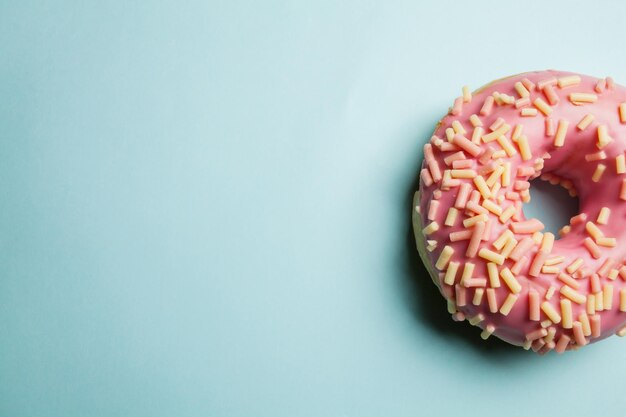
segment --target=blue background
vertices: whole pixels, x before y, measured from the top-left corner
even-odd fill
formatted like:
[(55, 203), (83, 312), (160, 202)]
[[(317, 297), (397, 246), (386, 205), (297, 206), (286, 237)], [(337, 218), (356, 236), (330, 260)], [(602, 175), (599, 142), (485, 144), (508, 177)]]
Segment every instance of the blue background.
[[(476, 88), (494, 78), (534, 69), (555, 68), (626, 80), (626, 55), (624, 51), (626, 2), (387, 1), (383, 2), (97, 1), (56, 2), (2, 1), (0, 13), (0, 416), (395, 416), (480, 414), (487, 416), (606, 414), (624, 412), (623, 376), (626, 372), (626, 341), (614, 338), (571, 354), (540, 357), (492, 340), (482, 343), (475, 328), (451, 320), (416, 255), (410, 229), (411, 200), (423, 144), (464, 83)], [(554, 199), (541, 219), (557, 223)]]

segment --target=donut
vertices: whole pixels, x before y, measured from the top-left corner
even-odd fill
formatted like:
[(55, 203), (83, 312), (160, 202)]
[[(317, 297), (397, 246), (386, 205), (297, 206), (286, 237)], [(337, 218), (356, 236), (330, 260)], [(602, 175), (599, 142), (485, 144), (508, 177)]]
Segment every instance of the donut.
[[(448, 310), (454, 320), (480, 327), (482, 339), (494, 336), (513, 345), (542, 354), (553, 350), (558, 353), (579, 348), (612, 335), (626, 336), (626, 159), (626, 88), (615, 84), (612, 78), (599, 78), (568, 72), (549, 70), (524, 73), (494, 81), (473, 92), (466, 85), (444, 118), (439, 121), (431, 138), (425, 145), (418, 189), (414, 196), (412, 219), (418, 251), (433, 281), (447, 302)], [(555, 234), (548, 232), (539, 219), (524, 217), (524, 205), (530, 201), (531, 180), (538, 178), (560, 185), (579, 201), (579, 212)]]

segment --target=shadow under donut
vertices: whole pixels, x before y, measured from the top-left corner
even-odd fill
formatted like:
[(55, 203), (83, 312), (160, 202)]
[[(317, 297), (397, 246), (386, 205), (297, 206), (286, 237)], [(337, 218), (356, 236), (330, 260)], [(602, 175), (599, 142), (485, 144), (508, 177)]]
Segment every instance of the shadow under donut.
[[(436, 334), (453, 344), (460, 344), (474, 350), (491, 361), (500, 360), (510, 363), (513, 358), (520, 360), (525, 357), (535, 356), (532, 352), (528, 352), (519, 347), (513, 346), (495, 337), (490, 337), (487, 341), (480, 338), (481, 329), (470, 325), (467, 321), (461, 322), (454, 322), (447, 310), (446, 303), (438, 289), (433, 283), (418, 253), (414, 236), (411, 216), (413, 197), (419, 186), (419, 172), (421, 164), (421, 157), (416, 157), (414, 170), (416, 174), (405, 193), (403, 199), (398, 206), (402, 211), (399, 218), (407, 220), (403, 223), (405, 240), (401, 254), (401, 263), (404, 269), (400, 286), (407, 304), (416, 320), (427, 326)], [(429, 131), (416, 143), (423, 143), (423, 137), (429, 137), (432, 131)]]

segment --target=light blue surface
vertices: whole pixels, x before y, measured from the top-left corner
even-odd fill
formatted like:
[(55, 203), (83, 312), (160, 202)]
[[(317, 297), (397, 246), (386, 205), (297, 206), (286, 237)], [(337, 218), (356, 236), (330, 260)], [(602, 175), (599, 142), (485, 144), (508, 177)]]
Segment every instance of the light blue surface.
[(410, 235), (410, 199), (424, 141), (465, 83), (475, 87), (495, 78), (532, 69), (557, 68), (625, 80), (624, 2), (383, 2), (379, 4), (359, 2), (55, 2), (7, 1), (0, 3), (0, 362), (0, 416), (439, 416), (457, 415), (512, 416), (619, 415), (626, 405), (621, 388), (626, 369), (626, 341), (615, 338), (568, 355), (539, 357), (492, 342), (482, 343), (475, 328), (449, 321), (444, 305), (420, 267)]

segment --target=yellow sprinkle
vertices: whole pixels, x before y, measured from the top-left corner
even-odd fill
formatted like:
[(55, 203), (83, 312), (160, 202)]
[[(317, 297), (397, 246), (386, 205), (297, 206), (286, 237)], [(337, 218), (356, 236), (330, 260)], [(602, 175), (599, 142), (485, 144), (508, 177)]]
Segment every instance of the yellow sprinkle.
[(455, 132), (456, 133), (464, 135), (467, 133), (463, 126), (462, 125), (458, 120), (454, 120), (452, 123), (452, 127)]
[(485, 329), (481, 332), (481, 338), (485, 340), (489, 338), (491, 334), (495, 331), (495, 327), (492, 325), (487, 325)]
[(575, 272), (582, 266), (584, 262), (582, 258), (578, 258), (570, 264), (566, 269), (566, 270), (569, 274), (573, 274)]
[(626, 325), (616, 331), (616, 335), (620, 337), (622, 337), (626, 336)]
[(613, 290), (614, 288), (612, 284), (605, 284), (603, 291), (603, 306), (605, 310), (612, 310)]
[(600, 149), (604, 148), (607, 145), (613, 141), (613, 139), (609, 136), (608, 132), (607, 127), (606, 125), (599, 125), (597, 129), (597, 137), (598, 135), (597, 147)]
[(521, 286), (509, 268), (505, 267), (500, 272), (500, 276), (507, 286), (508, 286), (512, 293), (516, 294), (520, 292), (522, 288)]
[(521, 116), (524, 117), (533, 117), (537, 115), (538, 114), (537, 109), (533, 108), (523, 108), (520, 113)]
[(439, 230), (439, 226), (437, 222), (435, 221), (432, 222), (422, 229), (422, 233), (425, 235), (429, 235)]
[(596, 222), (599, 224), (604, 225), (608, 224), (608, 221), (610, 216), (611, 210), (607, 207), (602, 207), (598, 215)]
[(517, 124), (514, 129), (511, 136), (511, 141), (512, 139), (515, 143), (518, 139), (522, 134), (523, 129), (523, 125), (519, 124)]
[(570, 76), (567, 76), (559, 78), (557, 82), (559, 87), (559, 88), (563, 88), (580, 84), (581, 80), (580, 76), (574, 75)]
[(484, 199), (489, 199), (491, 195), (491, 193), (490, 189), (481, 175), (477, 175), (473, 180), (473, 181), (481, 195)]
[(477, 114), (472, 114), (469, 119), (473, 127), (478, 127), (483, 126), (482, 122)]
[(477, 306), (481, 304), (484, 292), (484, 289), (482, 288), (477, 288), (475, 291), (472, 301), (472, 304)]
[(465, 228), (468, 228), (475, 225), (477, 223), (483, 221), (481, 222), (485, 222), (489, 219), (486, 213), (482, 213), (482, 214), (471, 217), (463, 220), (463, 224)]
[(613, 280), (614, 280), (618, 277), (618, 273), (619, 273), (618, 269), (613, 268), (611, 269), (610, 269), (607, 275), (608, 279)]
[(501, 124), (497, 129), (490, 133), (482, 136), (482, 138), (483, 142), (487, 143), (491, 142), (495, 140), (500, 136), (506, 134), (510, 129), (510, 125), (505, 123)]
[(471, 262), (467, 262), (464, 264), (464, 268), (461, 277), (461, 283), (465, 283), (472, 278), (473, 272), (475, 268), (475, 264)]
[(587, 314), (591, 315), (595, 314), (596, 310), (595, 309), (595, 295), (593, 294), (589, 294), (587, 298), (586, 309)]
[(549, 265), (547, 266), (556, 265), (562, 263), (565, 259), (565, 257), (563, 256), (556, 256), (554, 257), (548, 258), (544, 263), (544, 265)]
[(499, 288), (501, 284), (500, 285), (500, 281), (497, 266), (494, 262), (490, 262), (488, 263), (487, 264), (487, 270), (491, 287), (494, 288)]
[(530, 96), (530, 93), (522, 83), (518, 81), (514, 85), (514, 87), (517, 92), (521, 98), (525, 98)]
[(501, 165), (500, 165), (496, 167), (496, 168), (486, 180), (486, 184), (490, 187), (492, 187), (503, 173), (505, 168)]
[(526, 161), (531, 159), (532, 157), (532, 153), (529, 146), (527, 138), (525, 135), (521, 135), (518, 139), (517, 142), (522, 160)]
[[(468, 321), (471, 325), (475, 326), (476, 325), (484, 320), (484, 315), (480, 313), (475, 316), (469, 319)], [(480, 291), (484, 291), (483, 289), (478, 289), (476, 290), (477, 292), (480, 290)]]
[(544, 265), (541, 270), (542, 273), (547, 274), (557, 274), (561, 271), (560, 270), (558, 266), (550, 266)]
[(557, 128), (554, 139), (554, 146), (557, 147), (562, 147), (564, 144), (565, 138), (569, 125), (569, 121), (560, 118)]
[(563, 299), (560, 301), (562, 320), (562, 327), (566, 329), (572, 328), (573, 322), (572, 310), (571, 301), (567, 299)]
[(450, 261), (444, 277), (444, 283), (448, 285), (453, 285), (455, 281), (455, 278), (460, 264), (461, 263), (452, 261), (451, 263)]
[(597, 245), (605, 247), (616, 247), (616, 238), (612, 237), (599, 237), (596, 241)]
[(541, 304), (541, 309), (546, 315), (553, 323), (557, 324), (561, 322), (561, 317), (557, 311), (550, 303), (546, 301)]
[(554, 234), (550, 233), (551, 232), (547, 232), (543, 234), (542, 244), (541, 242), (540, 250), (549, 253), (551, 252), (555, 238)]
[(569, 95), (569, 99), (573, 104), (577, 104), (592, 103), (596, 102), (598, 98), (596, 94), (588, 93), (570, 93)]
[(565, 297), (578, 304), (584, 304), (586, 300), (585, 296), (579, 293), (567, 285), (563, 285), (560, 289), (560, 293)]
[(462, 92), (463, 102), (468, 103), (470, 102), (472, 98), (472, 94), (469, 88), (470, 87), (466, 85), (462, 87)]
[(444, 270), (448, 264), (454, 252), (453, 248), (447, 245), (443, 248), (443, 249), (435, 265), (436, 268), (440, 270)]
[(505, 209), (499, 217), (499, 221), (504, 224), (507, 221), (515, 214), (516, 210), (515, 206), (511, 205)]
[(580, 122), (578, 123), (577, 128), (582, 131), (586, 129), (593, 121), (595, 117), (591, 114), (586, 114)]
[(592, 222), (587, 222), (585, 226), (586, 230), (590, 236), (595, 240), (593, 241), (597, 241), (597, 239), (604, 236), (603, 232)]
[(504, 302), (501, 306), (500, 309), (500, 313), (505, 316), (507, 316), (510, 312), (517, 300), (519, 296), (515, 294), (508, 294), (508, 295)]
[(454, 225), (459, 212), (459, 210), (453, 207), (450, 207), (447, 214), (444, 224), (446, 226), (452, 226)]
[(505, 259), (503, 255), (497, 253), (490, 250), (486, 248), (481, 248), (478, 254), (479, 256), (480, 257), (486, 260), (494, 263), (498, 265), (502, 265), (503, 264)]
[(531, 237), (536, 244), (540, 244), (542, 242), (543, 238), (543, 233), (538, 231), (538, 232), (533, 233), (533, 234)]
[(624, 154), (621, 154), (616, 157), (616, 173), (618, 174), (622, 174), (626, 173), (626, 159)]
[(447, 302), (447, 308), (449, 313), (452, 314), (456, 313), (456, 311), (457, 311), (455, 302), (452, 300), (448, 299)]
[[(540, 98), (536, 98), (533, 102), (533, 103), (537, 109), (543, 113), (544, 115), (548, 116), (552, 113), (552, 109), (544, 100)], [(524, 108), (521, 112), (523, 113)]]
[(500, 216), (502, 213), (502, 207), (491, 200), (485, 200), (482, 204), (482, 206), (497, 216)]
[(492, 244), (497, 250), (501, 250), (509, 239), (513, 238), (514, 236), (512, 231), (506, 228)]
[(471, 179), (475, 177), (477, 175), (475, 170), (471, 169), (452, 169), (451, 172), (451, 177), (454, 178), (467, 179)]
[(591, 329), (589, 320), (588, 315), (584, 312), (583, 312), (579, 315), (578, 319), (582, 325), (583, 333), (586, 337), (591, 335)]
[(511, 162), (506, 162), (504, 165), (504, 171), (502, 175), (501, 184), (502, 182), (502, 187), (507, 187), (510, 185), (511, 175)]
[(484, 132), (484, 131), (483, 127), (479, 126), (476, 126), (474, 130), (472, 136), (471, 141), (476, 144), (480, 144), (481, 137), (483, 136)]
[(599, 163), (596, 167), (596, 168), (592, 176), (592, 181), (597, 183), (598, 182), (599, 182), (606, 168), (606, 165)]
[(551, 285), (548, 289), (545, 296), (546, 300), (550, 300), (554, 294), (556, 289), (555, 287)]

